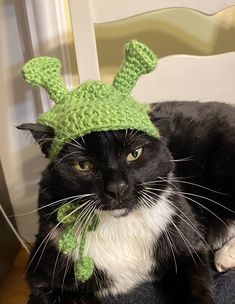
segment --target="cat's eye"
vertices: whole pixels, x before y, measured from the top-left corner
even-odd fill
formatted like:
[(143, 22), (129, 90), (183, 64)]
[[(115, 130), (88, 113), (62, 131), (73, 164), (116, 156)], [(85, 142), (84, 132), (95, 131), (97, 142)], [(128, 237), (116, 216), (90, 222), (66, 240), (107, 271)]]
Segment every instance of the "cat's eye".
[(78, 162), (74, 165), (75, 169), (81, 172), (88, 172), (92, 170), (93, 166), (91, 162), (87, 161), (80, 161)]
[(130, 162), (134, 161), (138, 159), (142, 153), (143, 149), (141, 148), (139, 148), (135, 150), (128, 154), (127, 159), (128, 162)]

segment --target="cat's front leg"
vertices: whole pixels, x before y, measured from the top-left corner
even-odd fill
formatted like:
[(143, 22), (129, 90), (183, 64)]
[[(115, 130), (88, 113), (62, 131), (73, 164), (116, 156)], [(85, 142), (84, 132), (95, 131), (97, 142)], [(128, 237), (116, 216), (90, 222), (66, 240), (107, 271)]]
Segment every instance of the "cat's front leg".
[(194, 260), (192, 257), (188, 257), (181, 266), (182, 268), (183, 286), (182, 286), (185, 293), (186, 303), (195, 304), (215, 304), (213, 293), (213, 283), (210, 264), (207, 255), (203, 253), (198, 253), (194, 256)]

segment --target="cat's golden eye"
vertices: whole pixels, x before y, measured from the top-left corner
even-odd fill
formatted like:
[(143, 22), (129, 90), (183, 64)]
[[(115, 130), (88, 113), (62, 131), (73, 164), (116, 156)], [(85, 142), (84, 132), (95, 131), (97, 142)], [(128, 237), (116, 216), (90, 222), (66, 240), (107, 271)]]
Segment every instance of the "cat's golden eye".
[(74, 165), (75, 169), (81, 172), (88, 172), (92, 170), (93, 166), (91, 162), (87, 161), (80, 161), (78, 162)]
[(128, 162), (130, 162), (134, 161), (138, 159), (142, 153), (143, 148), (142, 150), (142, 148), (139, 148), (135, 150), (128, 154), (127, 159)]

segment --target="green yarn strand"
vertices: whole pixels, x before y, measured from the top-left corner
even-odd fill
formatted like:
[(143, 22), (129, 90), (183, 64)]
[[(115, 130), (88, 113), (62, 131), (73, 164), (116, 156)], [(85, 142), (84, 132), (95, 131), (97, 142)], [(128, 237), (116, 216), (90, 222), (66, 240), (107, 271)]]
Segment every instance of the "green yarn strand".
[(79, 259), (77, 263), (75, 263), (74, 268), (75, 277), (81, 281), (81, 282), (85, 282), (86, 281), (90, 278), (93, 273), (94, 269), (94, 262), (92, 258), (88, 256), (84, 256), (84, 253), (86, 241), (86, 237), (88, 232), (95, 231), (99, 223), (98, 216), (94, 213), (93, 216), (91, 220), (83, 229), (79, 246)]
[(78, 246), (77, 241), (74, 235), (71, 231), (72, 229), (67, 228), (69, 229), (65, 231), (60, 235), (57, 245), (59, 250), (65, 254), (68, 254), (72, 252)]
[(157, 62), (156, 57), (153, 52), (149, 49), (143, 44), (133, 40), (128, 43), (125, 48), (125, 57), (124, 61), (120, 70), (115, 77), (113, 82), (113, 86), (125, 97), (129, 96), (134, 86), (141, 75), (151, 72), (156, 66)]
[[(59, 208), (57, 212), (57, 221), (64, 224), (65, 229), (60, 235), (57, 244), (58, 249), (66, 255), (70, 254), (73, 250), (79, 247), (79, 255), (78, 259), (74, 264), (74, 274), (77, 279), (82, 282), (86, 282), (92, 275), (94, 270), (94, 262), (92, 258), (84, 255), (87, 234), (92, 231), (95, 231), (99, 223), (99, 218), (94, 212), (90, 219), (81, 229), (81, 237), (79, 245), (76, 236), (76, 229), (75, 224), (77, 220), (82, 213), (82, 209), (75, 212), (73, 212), (77, 207), (77, 205), (73, 203), (66, 203)], [(72, 213), (72, 215), (68, 214)]]
[(64, 98), (68, 93), (64, 83), (61, 77), (61, 64), (59, 60), (55, 58), (47, 57), (39, 57), (29, 61), (24, 67), (22, 73), (25, 80), (30, 84), (34, 86), (40, 86), (44, 88), (48, 93), (51, 99), (57, 103), (62, 102)]
[(87, 281), (92, 275), (94, 270), (94, 262), (91, 257), (86, 256), (84, 257), (74, 264), (74, 272), (76, 279), (77, 279), (83, 283)]

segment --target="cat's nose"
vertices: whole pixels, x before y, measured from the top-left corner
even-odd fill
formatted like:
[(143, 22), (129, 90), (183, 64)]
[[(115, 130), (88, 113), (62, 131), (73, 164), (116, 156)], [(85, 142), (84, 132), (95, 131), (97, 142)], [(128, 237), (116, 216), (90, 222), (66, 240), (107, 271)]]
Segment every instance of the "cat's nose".
[(109, 182), (105, 190), (107, 195), (113, 198), (117, 198), (117, 199), (121, 198), (121, 197), (124, 193), (128, 186), (126, 182), (122, 180), (123, 181), (115, 182)]

